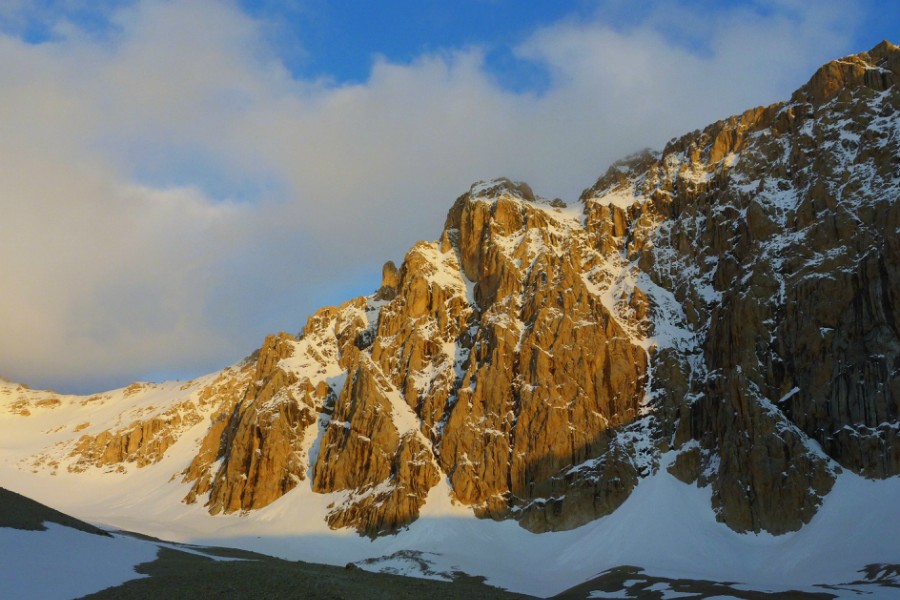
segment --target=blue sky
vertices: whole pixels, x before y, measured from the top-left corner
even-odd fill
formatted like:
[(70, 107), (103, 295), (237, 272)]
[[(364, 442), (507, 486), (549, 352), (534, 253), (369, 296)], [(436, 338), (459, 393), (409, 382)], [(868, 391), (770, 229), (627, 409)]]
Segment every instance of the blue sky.
[[(256, 1), (243, 1), (240, 5), (252, 15), (272, 19), (280, 25), (283, 47), (294, 50), (285, 54), (287, 62), (295, 74), (302, 77), (333, 77), (340, 81), (364, 81), (369, 75), (373, 56), (381, 55), (393, 62), (410, 62), (423, 54), (467, 46), (480, 46), (487, 50), (487, 68), (501, 84), (515, 90), (540, 91), (547, 88), (549, 76), (541, 66), (515, 56), (514, 48), (539, 27), (559, 21), (601, 21), (616, 29), (627, 30), (639, 24), (663, 2), (563, 0), (540, 2), (524, 2), (512, 0), (458, 0), (451, 2), (437, 0), (362, 2), (330, 2), (323, 0), (291, 3)], [(861, 12), (847, 5), (847, 20), (861, 22), (851, 42), (854, 48), (869, 48), (880, 40), (895, 37), (900, 29), (900, 3), (885, 0), (863, 3)], [(681, 3), (710, 17), (739, 9), (765, 17), (792, 3), (732, 0), (727, 2), (711, 1)], [(705, 32), (675, 27), (659, 29), (674, 42), (699, 52), (707, 52)]]
[(384, 260), (400, 261), (412, 242), (437, 238), (451, 201), (477, 180), (501, 175), (528, 181), (540, 195), (573, 201), (617, 158), (748, 108), (785, 99), (825, 61), (865, 49), (900, 32), (900, 2), (882, 0), (764, 0), (752, 2), (597, 1), (515, 2), (508, 0), (381, 2), (162, 0), (0, 1), (0, 211), (0, 279), (0, 375), (36, 386), (85, 392), (111, 388), (136, 379), (191, 376), (219, 368), (249, 354), (269, 331), (298, 331), (312, 310), (376, 289)]
[(292, 72), (301, 77), (332, 77), (340, 81), (365, 82), (371, 69), (373, 56), (380, 55), (393, 62), (411, 62), (421, 55), (469, 46), (485, 47), (491, 73), (503, 84), (517, 90), (539, 90), (547, 87), (546, 75), (526, 61), (517, 59), (511, 50), (538, 26), (565, 18), (581, 18), (592, 12), (591, 3), (566, 1), (525, 3), (499, 0), (461, 0), (457, 2), (443, 2), (435, 0), (338, 3), (316, 0), (295, 8), (274, 2), (242, 2), (241, 6), (252, 14), (284, 24), (282, 32), (284, 47), (297, 48), (286, 60)]
[[(621, 31), (637, 26), (664, 3), (649, 1), (622, 1), (558, 0), (551, 2), (524, 2), (512, 0), (456, 0), (452, 2), (437, 0), (383, 0), (378, 2), (311, 0), (241, 0), (231, 5), (265, 24), (274, 51), (297, 78), (327, 78), (341, 83), (365, 81), (369, 77), (374, 57), (381, 56), (392, 62), (410, 63), (422, 55), (473, 46), (485, 48), (487, 68), (500, 84), (513, 90), (541, 92), (549, 85), (549, 73), (540, 65), (516, 56), (515, 48), (539, 27), (562, 21), (599, 21)], [(11, 1), (9, 5), (20, 7), (7, 12), (4, 29), (37, 44), (54, 38), (53, 28), (62, 18), (95, 35), (104, 36), (115, 30), (112, 19), (116, 11), (134, 4), (137, 0), (99, 0), (92, 2), (40, 0), (32, 2)], [(890, 0), (871, 0), (846, 5), (846, 16), (852, 47), (857, 50), (870, 47), (882, 39), (892, 39), (900, 29), (900, 5)], [(778, 12), (802, 14), (803, 2), (736, 0), (725, 3), (713, 0), (668, 3), (689, 9), (714, 21), (716, 15), (742, 10), (765, 18)], [(659, 28), (673, 42), (700, 53), (708, 50), (702, 29)]]

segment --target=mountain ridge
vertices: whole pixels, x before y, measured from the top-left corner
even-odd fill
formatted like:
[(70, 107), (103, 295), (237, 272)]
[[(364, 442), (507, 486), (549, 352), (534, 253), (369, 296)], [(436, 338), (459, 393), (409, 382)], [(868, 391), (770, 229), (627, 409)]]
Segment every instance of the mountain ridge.
[[(19, 465), (41, 473), (122, 475), (164, 464), (186, 503), (203, 504), (212, 515), (244, 514), (266, 508), (300, 487), (329, 499), (327, 525), (377, 537), (411, 525), (434, 495), (485, 518), (512, 519), (533, 532), (569, 530), (616, 511), (642, 481), (664, 469), (681, 481), (710, 491), (711, 511), (733, 530), (785, 534), (810, 523), (844, 469), (869, 478), (890, 478), (900, 473), (900, 325), (894, 306), (900, 305), (900, 202), (900, 89), (900, 49), (885, 41), (870, 51), (825, 64), (786, 102), (755, 108), (670, 141), (661, 152), (641, 152), (615, 164), (581, 195), (579, 208), (537, 198), (527, 185), (504, 179), (476, 183), (451, 206), (439, 240), (414, 244), (399, 267), (386, 263), (379, 292), (313, 313), (300, 335), (269, 335), (259, 351), (232, 367), (188, 383), (140, 384), (88, 398), (62, 397), (5, 384), (3, 405), (12, 420), (66, 410), (103, 413), (106, 420), (76, 420), (47, 435), (48, 448), (20, 458)], [(192, 447), (191, 459), (174, 470), (164, 459), (179, 444)]]

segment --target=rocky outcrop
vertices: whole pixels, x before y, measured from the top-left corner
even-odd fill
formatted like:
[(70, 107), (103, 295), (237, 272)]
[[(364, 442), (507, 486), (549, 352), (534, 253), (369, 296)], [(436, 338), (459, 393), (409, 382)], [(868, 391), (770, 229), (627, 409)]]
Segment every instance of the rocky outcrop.
[(59, 399), (52, 397), (37, 399), (21, 399), (8, 406), (11, 413), (22, 416), (31, 416), (32, 410), (51, 409), (58, 407), (61, 403)]
[[(517, 195), (518, 188), (501, 184), (486, 188), (488, 194), (500, 194), (495, 198), (481, 196), (477, 186), (452, 209), (445, 230), (445, 241), (457, 246), (464, 275), (475, 280), (474, 299), (480, 311), (465, 370), (441, 440), (440, 457), (457, 497), (487, 515), (505, 516), (511, 505), (545, 496), (550, 479), (563, 471), (599, 455), (604, 430), (636, 420), (645, 393), (647, 353), (623, 328), (597, 292), (612, 282), (603, 280), (605, 263), (588, 245), (573, 221)], [(588, 507), (577, 506), (573, 511), (591, 514)]]
[[(127, 418), (128, 425), (83, 434), (69, 447), (67, 471), (82, 472), (91, 468), (110, 468), (125, 473), (128, 463), (140, 468), (160, 462), (165, 456), (168, 449), (178, 441), (182, 435), (203, 420), (202, 413), (229, 401), (238, 391), (246, 388), (247, 378), (246, 368), (240, 367), (224, 369), (213, 381), (203, 384), (189, 382), (181, 386), (185, 396), (177, 402), (158, 406), (152, 402), (159, 389), (155, 384), (134, 383), (120, 391), (123, 399), (133, 399), (140, 404), (118, 417), (120, 421)], [(113, 398), (112, 393), (104, 396), (94, 396), (81, 401), (82, 406), (110, 402)], [(95, 428), (88, 421), (74, 426), (74, 432)]]
[(124, 470), (124, 463), (133, 463), (140, 468), (158, 462), (164, 457), (166, 450), (176, 442), (182, 432), (200, 422), (201, 418), (190, 403), (183, 403), (172, 407), (157, 415), (145, 420), (138, 420), (119, 430), (113, 431), (105, 430), (95, 435), (82, 435), (69, 455), (77, 459), (66, 468), (71, 472), (81, 472), (90, 467), (117, 466), (120, 470)]
[(791, 104), (811, 104), (815, 109), (834, 99), (852, 100), (853, 93), (859, 90), (870, 90), (876, 92), (886, 91), (900, 82), (900, 55), (897, 51), (897, 46), (885, 40), (878, 44), (872, 50), (832, 61), (818, 69), (809, 82), (794, 93), (791, 100)]
[[(283, 333), (276, 336), (269, 336), (258, 353), (255, 373), (242, 399), (233, 409), (227, 421), (223, 419), (220, 437), (220, 453), (223, 463), (209, 482), (209, 505), (211, 514), (264, 507), (294, 487), (304, 477), (305, 465), (298, 459), (304, 429), (315, 421), (314, 411), (308, 393), (298, 398), (296, 392), (296, 376), (278, 367), (279, 361), (293, 354), (293, 338)], [(191, 492), (195, 494), (206, 492), (202, 487), (208, 481), (202, 478)]]
[(392, 533), (415, 520), (431, 488), (437, 484), (440, 478), (440, 471), (435, 463), (431, 450), (416, 435), (405, 435), (398, 446), (391, 464), (390, 476), (378, 484), (365, 484), (352, 490), (349, 498), (328, 513), (327, 522), (333, 528), (352, 527), (362, 534), (372, 537), (386, 533)]
[(330, 511), (327, 522), (334, 527), (352, 526), (362, 533), (373, 535), (393, 531), (415, 520), (429, 491), (439, 481), (439, 471), (429, 444), (415, 428), (401, 431), (402, 423), (416, 423), (415, 418), (406, 406), (373, 364), (363, 358), (352, 372), (338, 402), (336, 411), (322, 439), (322, 446), (314, 472), (313, 490), (319, 492), (350, 491), (349, 497)]
[(210, 512), (214, 514), (261, 508), (278, 499), (306, 478), (310, 465), (309, 451), (318, 432), (316, 425), (319, 415), (333, 410), (337, 383), (343, 376), (341, 362), (357, 350), (355, 345), (364, 335), (369, 325), (364, 298), (337, 308), (328, 307), (319, 311), (308, 320), (301, 341), (285, 333), (268, 337), (262, 347), (251, 359), (255, 359), (255, 367), (249, 384), (242, 395), (222, 405), (212, 417), (212, 422), (198, 454), (182, 475), (184, 481), (194, 483), (184, 501), (191, 503), (204, 496)]

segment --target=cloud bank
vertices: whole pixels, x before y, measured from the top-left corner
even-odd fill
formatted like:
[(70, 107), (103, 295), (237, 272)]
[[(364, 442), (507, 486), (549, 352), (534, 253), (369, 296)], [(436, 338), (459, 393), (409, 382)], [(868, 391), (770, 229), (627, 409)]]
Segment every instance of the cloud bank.
[[(450, 203), (475, 180), (503, 175), (528, 181), (540, 195), (572, 201), (616, 159), (645, 146), (661, 147), (669, 138), (752, 106), (782, 100), (824, 61), (862, 48), (849, 48), (854, 29), (847, 3), (774, 1), (709, 12), (684, 4), (656, 3), (645, 13), (617, 21), (621, 3), (600, 4), (594, 18), (549, 23), (521, 41), (512, 52), (547, 72), (550, 86), (539, 92), (508, 90), (485, 64), (486, 47), (448, 48), (400, 65), (375, 56), (369, 79), (361, 84), (296, 79), (281, 61), (282, 51), (266, 37), (272, 23), (253, 19), (231, 3), (143, 1), (109, 9), (111, 26), (99, 34), (66, 20), (55, 21), (50, 39), (34, 45), (15, 33), (0, 34), (0, 282), (0, 375), (57, 390), (100, 391), (138, 378), (187, 377), (222, 367), (253, 351), (267, 331), (298, 331), (313, 309), (376, 289), (384, 260), (398, 260), (416, 239), (436, 239)], [(3, 11), (25, 11), (11, 2)]]

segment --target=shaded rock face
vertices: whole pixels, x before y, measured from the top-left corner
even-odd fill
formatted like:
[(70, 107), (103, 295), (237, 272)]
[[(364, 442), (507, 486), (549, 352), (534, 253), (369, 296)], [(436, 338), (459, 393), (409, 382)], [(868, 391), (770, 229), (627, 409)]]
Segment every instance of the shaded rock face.
[(617, 509), (642, 478), (663, 468), (686, 483), (709, 487), (717, 517), (737, 531), (794, 531), (811, 519), (842, 467), (870, 478), (900, 475), (900, 134), (900, 49), (885, 42), (871, 51), (826, 64), (786, 103), (757, 108), (674, 140), (661, 152), (644, 151), (617, 163), (581, 196), (581, 212), (537, 197), (527, 185), (505, 179), (477, 183), (453, 204), (438, 242), (415, 244), (399, 266), (387, 262), (378, 293), (314, 313), (300, 336), (274, 335), (246, 363), (187, 404), (109, 432), (83, 436), (74, 448), (75, 465), (151, 464), (191, 426), (207, 425), (197, 453), (181, 476), (191, 487), (185, 502), (203, 501), (214, 514), (262, 508), (301, 484), (333, 498), (327, 523), (373, 536), (397, 530), (416, 519), (430, 494), (448, 494), (483, 517), (512, 518), (534, 531), (572, 528)]
[(670, 143), (660, 157), (642, 157), (618, 169), (585, 194), (586, 205), (601, 203), (617, 185), (646, 200), (621, 209), (614, 207), (593, 225), (601, 235), (622, 232), (622, 248), (656, 284), (671, 292), (684, 311), (681, 326), (691, 334), (691, 342), (661, 353), (657, 367), (659, 414), (674, 431), (672, 441), (681, 451), (671, 470), (685, 480), (713, 484), (713, 502), (720, 518), (737, 530), (789, 531), (809, 520), (831, 484), (837, 464), (869, 477), (897, 475), (900, 347), (895, 306), (900, 285), (897, 234), (900, 134), (897, 48), (884, 43), (870, 52), (826, 65), (787, 103), (750, 111)]

